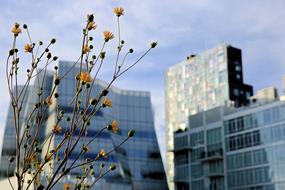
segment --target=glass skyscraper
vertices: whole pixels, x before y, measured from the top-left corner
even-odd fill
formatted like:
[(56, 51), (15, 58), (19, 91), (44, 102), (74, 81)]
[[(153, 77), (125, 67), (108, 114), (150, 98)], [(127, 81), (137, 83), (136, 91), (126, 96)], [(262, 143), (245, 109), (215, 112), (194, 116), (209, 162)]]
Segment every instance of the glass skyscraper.
[(171, 190), (175, 189), (174, 182), (174, 160), (173, 147), (174, 143), (173, 136), (173, 132), (179, 129), (184, 129), (188, 127), (188, 116), (203, 111), (222, 105), (232, 105), (239, 106), (248, 104), (248, 99), (252, 94), (252, 86), (243, 83), (241, 50), (226, 44), (221, 44), (214, 48), (197, 55), (189, 55), (186, 60), (170, 67), (166, 73), (166, 109), (167, 131), (167, 171), (168, 185)]
[[(113, 149), (117, 145), (126, 137), (129, 130), (134, 129), (136, 134), (119, 148), (115, 149), (112, 154), (96, 163), (94, 167), (95, 176), (87, 179), (91, 184), (99, 175), (99, 164), (103, 162), (106, 168), (113, 163), (118, 167), (96, 183), (95, 189), (126, 190), (130, 189), (143, 190), (161, 190), (168, 189), (164, 170), (156, 136), (154, 126), (154, 122), (152, 106), (149, 92), (125, 90), (113, 86), (109, 89), (108, 98), (112, 100), (113, 105), (112, 109), (102, 109), (91, 119), (90, 124), (85, 141), (88, 142), (101, 128), (106, 126), (114, 119), (118, 121), (120, 129), (118, 133), (114, 134), (108, 131), (103, 131), (94, 142), (89, 145), (90, 151), (80, 158), (76, 164), (80, 164), (83, 160), (96, 157), (101, 149), (108, 151)], [(69, 70), (71, 71), (65, 78), (61, 80), (60, 84), (57, 89), (59, 97), (53, 100), (53, 105), (49, 108), (47, 120), (45, 128), (45, 134), (47, 134), (52, 130), (57, 118), (55, 112), (56, 108), (65, 112), (65, 117), (71, 116), (73, 109), (69, 104), (74, 95), (76, 83), (75, 77), (79, 72), (79, 67), (72, 67), (73, 63), (65, 61), (60, 61), (58, 67), (58, 73), (60, 77)], [(76, 176), (81, 174), (83, 168), (79, 167), (72, 171), (66, 176), (62, 180), (54, 189), (62, 189), (64, 184), (68, 183), (72, 185), (76, 183)], [(106, 82), (96, 79), (91, 96), (95, 96), (99, 93), (107, 86)], [(71, 164), (75, 160), (82, 149), (84, 140), (81, 140), (74, 151), (69, 157), (68, 164)], [(63, 137), (63, 133), (54, 135), (52, 146), (56, 147)], [(58, 153), (58, 157), (64, 157), (64, 146)], [(67, 129), (63, 121), (61, 127), (65, 130)], [(54, 167), (57, 165), (57, 161), (53, 161)], [(50, 89), (54, 83), (50, 82)], [(77, 132), (75, 131), (74, 135), (76, 136)]]

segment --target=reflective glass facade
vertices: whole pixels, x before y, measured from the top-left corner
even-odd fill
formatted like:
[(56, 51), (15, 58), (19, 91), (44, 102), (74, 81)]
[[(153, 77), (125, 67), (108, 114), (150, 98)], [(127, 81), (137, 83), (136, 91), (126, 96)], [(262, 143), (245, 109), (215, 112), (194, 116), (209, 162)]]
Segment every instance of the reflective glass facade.
[[(118, 167), (98, 182), (94, 189), (123, 190), (130, 190), (134, 189), (139, 190), (166, 190), (168, 189), (164, 170), (155, 132), (152, 106), (149, 92), (139, 91), (123, 90), (113, 86), (109, 89), (108, 98), (112, 100), (113, 105), (112, 109), (103, 109), (96, 114), (91, 121), (90, 127), (86, 135), (86, 141), (89, 141), (101, 128), (106, 126), (115, 118), (119, 123), (120, 130), (116, 135), (107, 130), (101, 133), (95, 141), (89, 145), (90, 151), (80, 158), (77, 162), (77, 164), (88, 158), (95, 158), (100, 150), (104, 149), (108, 152), (121, 142), (127, 136), (128, 130), (133, 129), (136, 131), (134, 136), (123, 145), (106, 158), (101, 160), (94, 166), (95, 176), (87, 180), (91, 183), (99, 176), (99, 164), (104, 162), (107, 169), (110, 164), (114, 164)], [(59, 96), (57, 99), (53, 99), (54, 104), (51, 105), (45, 116), (46, 121), (42, 127), (42, 133), (39, 138), (45, 137), (52, 129), (56, 120), (56, 116), (55, 111), (57, 106), (65, 112), (65, 117), (72, 114), (73, 109), (69, 104), (75, 92), (75, 81), (74, 77), (79, 72), (79, 68), (73, 67), (70, 73), (66, 78), (62, 79), (57, 89)], [(15, 145), (10, 141), (14, 142), (15, 137), (12, 122), (12, 112), (9, 110), (3, 146), (1, 165), (6, 168), (2, 169), (3, 176), (6, 174), (8, 158), (15, 153)], [(37, 94), (38, 90), (37, 81), (35, 84), (30, 86), (23, 114), (23, 125), (25, 124), (26, 114), (30, 112), (37, 100)], [(80, 166), (77, 170), (73, 170), (53, 189), (63, 189), (63, 184), (67, 182), (73, 184), (76, 176), (82, 173)], [(44, 86), (43, 97), (47, 97), (50, 93), (53, 83), (54, 77), (53, 73), (47, 73), (47, 77)], [(60, 61), (58, 67), (59, 76), (61, 76), (69, 70), (73, 64), (72, 62)], [(75, 160), (82, 149), (84, 140), (81, 140), (74, 151), (70, 156), (68, 163), (69, 165)], [(97, 80), (94, 87), (92, 96), (97, 95), (100, 91), (108, 85), (105, 81)], [(63, 137), (63, 133), (55, 135), (52, 142), (52, 146), (57, 146)], [(63, 131), (66, 131), (66, 122), (60, 122)], [(63, 157), (64, 153), (64, 145), (57, 156)], [(74, 137), (75, 139), (80, 131), (74, 131)], [(42, 153), (46, 152), (44, 147)], [(11, 169), (12, 176), (14, 169)]]
[[(146, 190), (150, 189), (157, 190), (163, 190), (167, 189), (166, 178), (159, 149), (154, 127), (154, 121), (151, 101), (149, 92), (124, 90), (112, 86), (109, 90), (107, 97), (112, 100), (113, 105), (111, 109), (103, 109), (92, 118), (90, 122), (90, 127), (86, 135), (86, 143), (103, 127), (107, 125), (114, 119), (119, 122), (120, 130), (116, 135), (108, 131), (104, 131), (96, 140), (89, 145), (91, 151), (83, 156), (76, 162), (80, 163), (87, 158), (95, 158), (101, 148), (108, 152), (121, 142), (122, 139), (126, 137), (129, 130), (133, 128), (136, 132), (133, 138), (127, 141), (124, 145), (117, 149), (109, 156), (106, 159), (100, 160), (105, 162), (106, 168), (111, 164), (115, 164), (118, 168), (107, 175), (95, 185), (95, 189), (111, 189), (121, 190), (126, 189)], [(60, 109), (65, 111), (66, 116), (72, 114), (73, 109), (67, 105), (72, 98), (75, 91), (75, 82), (74, 77), (79, 72), (79, 68), (74, 67), (69, 75), (62, 80), (57, 90), (59, 96), (56, 100), (56, 105), (60, 105)], [(75, 176), (82, 173), (80, 168), (72, 170), (70, 174), (64, 178), (57, 188), (62, 188), (63, 183), (68, 182), (72, 184), (76, 181)], [(99, 94), (108, 84), (104, 81), (96, 80), (92, 96)], [(82, 149), (84, 141), (80, 141), (74, 152), (68, 160), (68, 164), (72, 163)], [(58, 71), (60, 76), (68, 70), (73, 63), (69, 62), (60, 62)], [(53, 108), (51, 108), (48, 120), (47, 129), (51, 130), (56, 120)], [(89, 178), (90, 184), (95, 180), (96, 176), (99, 176), (99, 164), (102, 162), (97, 162), (94, 167), (95, 174), (95, 178)], [(61, 134), (55, 136), (54, 145), (56, 146), (62, 138)], [(58, 156), (64, 155), (63, 150)], [(61, 126), (65, 129), (64, 122)], [(73, 134), (76, 136), (76, 132)]]
[(206, 110), (222, 105), (233, 103), (237, 106), (240, 106), (248, 103), (247, 98), (252, 95), (252, 87), (243, 83), (242, 67), (241, 50), (225, 44), (223, 44), (197, 55), (188, 57), (186, 60), (173, 66), (168, 69), (165, 75), (166, 85), (166, 108), (167, 130), (167, 175), (169, 188), (173, 190), (175, 187), (173, 182), (174, 180), (174, 156), (172, 151), (174, 143), (173, 136), (173, 132), (179, 129), (188, 127), (188, 116)]
[[(175, 189), (180, 190), (188, 190), (193, 189), (210, 190), (214, 189), (219, 190), (225, 190), (224, 170), (224, 166), (223, 135), (223, 122), (220, 120), (212, 123), (208, 123), (202, 122), (201, 126), (194, 129), (188, 132), (175, 133), (174, 144), (175, 175), (174, 179), (175, 183)], [(181, 174), (183, 171), (189, 175), (185, 179)], [(205, 121), (206, 114), (203, 114), (204, 119)]]
[(258, 108), (251, 112), (246, 114), (242, 114), (237, 117), (232, 118), (227, 116), (228, 120), (225, 120), (225, 141), (227, 165), (228, 185), (228, 190), (245, 190), (249, 189), (272, 190), (278, 190), (285, 189), (285, 159), (285, 102), (274, 102), (274, 103)]
[[(189, 131), (175, 133), (174, 149), (175, 157), (175, 181), (176, 189), (182, 190), (189, 189), (214, 190), (218, 189), (233, 190), (285, 190), (285, 102), (276, 100), (268, 103), (239, 108), (234, 108), (221, 107), (213, 109), (200, 113), (202, 120), (201, 124)], [(217, 111), (221, 114), (212, 122), (208, 122), (210, 117), (211, 113), (217, 116)], [(185, 178), (181, 177), (181, 172), (187, 173), (189, 177)], [(195, 118), (199, 114), (191, 116)]]

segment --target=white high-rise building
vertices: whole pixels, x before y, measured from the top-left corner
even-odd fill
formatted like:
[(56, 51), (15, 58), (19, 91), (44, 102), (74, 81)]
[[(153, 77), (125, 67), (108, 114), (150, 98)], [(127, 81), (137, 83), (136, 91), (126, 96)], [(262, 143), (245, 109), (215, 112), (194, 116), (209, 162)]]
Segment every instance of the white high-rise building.
[(242, 105), (248, 104), (248, 99), (252, 94), (252, 86), (243, 83), (241, 50), (226, 44), (221, 44), (214, 48), (197, 55), (191, 55), (187, 57), (187, 59), (169, 68), (166, 73), (166, 88), (165, 92), (166, 96), (166, 111), (167, 133), (167, 177), (169, 188), (173, 190), (175, 189), (174, 180), (175, 172), (174, 168), (173, 137), (173, 133), (179, 129), (182, 130), (186, 128), (189, 115), (194, 114), (198, 112), (207, 110), (221, 105), (232, 104), (238, 107)]

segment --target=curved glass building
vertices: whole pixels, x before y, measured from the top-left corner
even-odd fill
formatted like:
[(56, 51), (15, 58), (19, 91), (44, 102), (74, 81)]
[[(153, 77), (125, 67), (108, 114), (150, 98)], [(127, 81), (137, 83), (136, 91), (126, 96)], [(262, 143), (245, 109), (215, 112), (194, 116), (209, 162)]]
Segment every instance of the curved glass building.
[[(112, 154), (96, 163), (94, 167), (95, 177), (89, 180), (91, 184), (99, 174), (100, 168), (100, 163), (104, 161), (106, 169), (111, 164), (115, 164), (117, 169), (111, 172), (95, 185), (96, 189), (118, 189), (155, 190), (162, 190), (167, 189), (166, 179), (162, 161), (155, 132), (152, 106), (149, 92), (139, 91), (123, 90), (112, 86), (109, 90), (107, 97), (112, 100), (113, 105), (111, 109), (106, 108), (101, 110), (91, 119), (89, 128), (86, 134), (86, 139), (80, 141), (73, 153), (68, 160), (70, 164), (75, 160), (82, 149), (83, 144), (90, 141), (99, 131), (103, 127), (107, 126), (113, 120), (118, 120), (120, 131), (116, 134), (106, 130), (101, 133), (89, 146), (90, 152), (86, 153), (76, 162), (80, 163), (85, 159), (94, 159), (98, 154), (102, 148), (107, 152), (113, 149), (126, 137), (129, 130), (133, 129), (136, 131), (134, 136), (119, 148), (116, 149)], [(76, 81), (74, 78), (79, 71), (79, 67), (74, 67), (68, 75), (61, 82), (57, 90), (59, 96), (56, 100), (56, 104), (50, 108), (50, 112), (47, 124), (47, 133), (51, 130), (56, 121), (56, 115), (53, 109), (57, 106), (65, 112), (65, 117), (72, 114), (74, 108), (69, 106), (69, 103), (72, 99), (74, 95), (76, 86)], [(61, 185), (68, 183), (72, 184), (76, 182), (76, 176), (81, 175), (83, 169), (79, 167), (71, 171), (62, 181)], [(93, 95), (95, 97), (109, 84), (97, 79), (92, 89)], [(61, 76), (69, 70), (73, 64), (72, 62), (61, 61), (59, 64), (59, 76)], [(63, 137), (61, 134), (55, 136), (54, 143), (55, 147), (60, 142)], [(58, 157), (63, 157), (64, 153), (62, 150)], [(64, 131), (66, 126), (62, 125)]]
[[(107, 152), (114, 149), (111, 154), (95, 163), (93, 169), (95, 174), (85, 180), (86, 184), (91, 184), (97, 179), (100, 174), (100, 164), (104, 162), (106, 171), (111, 164), (116, 164), (116, 169), (108, 174), (97, 182), (93, 189), (126, 190), (130, 189), (141, 190), (163, 190), (168, 189), (163, 165), (155, 132), (152, 106), (149, 92), (125, 90), (111, 86), (107, 97), (112, 100), (113, 108), (105, 108), (100, 110), (90, 121), (90, 125), (84, 138), (81, 139), (71, 155), (69, 157), (67, 167), (76, 160), (75, 165), (80, 164), (87, 159), (95, 159), (102, 148)], [(57, 111), (65, 111), (64, 118), (60, 123), (63, 132), (55, 135), (51, 143), (52, 147), (58, 146), (64, 136), (64, 131), (68, 130), (66, 124), (66, 118), (72, 115), (73, 107), (69, 105), (76, 91), (76, 81), (74, 77), (79, 73), (79, 68), (74, 66), (74, 62), (60, 61), (58, 67), (58, 75), (62, 76), (68, 71), (70, 71), (68, 75), (60, 81), (60, 85), (57, 88), (58, 98), (53, 98), (53, 103), (49, 108), (45, 117), (46, 121), (42, 127), (42, 133), (38, 141), (43, 143), (43, 139), (52, 131), (57, 119)], [(105, 129), (89, 146), (90, 150), (86, 153), (77, 159), (82, 149), (83, 145), (90, 141), (102, 128), (110, 124), (112, 120), (118, 120), (120, 131), (116, 134)], [(53, 189), (63, 189), (64, 185), (68, 184), (74, 187), (78, 176), (81, 176), (83, 170), (82, 166), (70, 171)], [(15, 154), (15, 147), (10, 147), (11, 143), (6, 143), (14, 138), (13, 133), (11, 133), (12, 136), (4, 139), (3, 152), (1, 163), (1, 167), (7, 162), (9, 157)], [(25, 107), (27, 113), (30, 111), (36, 102), (37, 90), (36, 82), (30, 88)], [(48, 73), (44, 86), (46, 91), (45, 98), (49, 95), (54, 83), (54, 73)], [(108, 85), (105, 81), (96, 80), (91, 95), (95, 97)], [(115, 148), (121, 141), (127, 137), (130, 129), (135, 129), (135, 135), (126, 142), (120, 148)], [(53, 160), (52, 165), (45, 168), (46, 172), (54, 172), (57, 167), (59, 162)], [(5, 133), (6, 137), (13, 126), (9, 122), (12, 118), (9, 113)], [(64, 158), (64, 145), (55, 157)], [(47, 147), (43, 147), (42, 155), (42, 159), (44, 159)], [(78, 138), (79, 130), (73, 133), (73, 139)], [(12, 148), (11, 154), (7, 153), (8, 148)], [(83, 90), (81, 100), (85, 100)], [(27, 114), (23, 114), (23, 122)], [(6, 177), (5, 170), (2, 177)], [(42, 176), (44, 180), (48, 176)], [(13, 168), (10, 175), (13, 175)]]

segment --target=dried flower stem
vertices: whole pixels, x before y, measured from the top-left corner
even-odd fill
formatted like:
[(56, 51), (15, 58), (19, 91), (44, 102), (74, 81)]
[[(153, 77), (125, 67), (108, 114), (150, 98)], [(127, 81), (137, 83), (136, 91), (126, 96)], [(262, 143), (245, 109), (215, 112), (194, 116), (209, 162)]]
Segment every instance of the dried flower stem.
[[(139, 59), (122, 71), (121, 70), (125, 62), (128, 55), (134, 51), (131, 49), (126, 53), (120, 62), (120, 56), (124, 42), (121, 39), (121, 33), (119, 17), (125, 13), (122, 7), (114, 8), (114, 12), (117, 17), (118, 41), (117, 54), (115, 61), (113, 77), (104, 89), (96, 95), (96, 99), (91, 96), (95, 82), (104, 63), (105, 55), (104, 49), (107, 42), (114, 38), (113, 32), (108, 31), (104, 31), (104, 42), (102, 46), (99, 50), (98, 56), (93, 55), (91, 60), (91, 54), (93, 47), (91, 44), (93, 39), (88, 32), (96, 28), (93, 15), (88, 15), (87, 22), (83, 32), (81, 51), (80, 55), (76, 62), (64, 73), (59, 77), (58, 66), (55, 67), (54, 84), (48, 96), (44, 88), (47, 81), (48, 74), (47, 67), (57, 60), (57, 56), (52, 57), (49, 47), (57, 41), (53, 38), (43, 51), (39, 54), (43, 42), (40, 41), (37, 46), (33, 42), (29, 31), (27, 25), (23, 25), (29, 41), (24, 48), (25, 52), (31, 54), (31, 66), (27, 71), (27, 78), (24, 83), (23, 87), (19, 88), (19, 77), (20, 67), (18, 53), (16, 47), (17, 37), (21, 32), (20, 24), (16, 23), (11, 31), (14, 35), (13, 44), (6, 61), (6, 76), (13, 114), (16, 140), (16, 167), (17, 189), (22, 190), (26, 179), (27, 172), (32, 172), (32, 178), (28, 183), (27, 190), (34, 184), (36, 188), (42, 187), (41, 178), (43, 172), (47, 177), (47, 183), (45, 189), (49, 190), (55, 186), (61, 178), (77, 167), (84, 166), (85, 170), (79, 183), (84, 183), (85, 179), (91, 175), (91, 166), (87, 168), (88, 164), (94, 165), (98, 159), (109, 155), (129, 139), (133, 134), (122, 140), (118, 145), (114, 145), (113, 149), (108, 152), (99, 153), (95, 159), (80, 164), (76, 164), (86, 151), (88, 151), (88, 146), (95, 141), (102, 132), (106, 129), (109, 124), (98, 131), (95, 136), (87, 140), (87, 136), (91, 119), (102, 109), (112, 107), (112, 103), (107, 96), (109, 89), (116, 79), (124, 74), (139, 62), (156, 44), (152, 44), (151, 48), (144, 53)], [(64, 137), (59, 142), (56, 147), (52, 144), (55, 138), (55, 134), (59, 133), (63, 130), (60, 126), (64, 118), (64, 112), (59, 105), (55, 108), (53, 104), (53, 95), (56, 103), (59, 95), (57, 89), (61, 81), (67, 77), (76, 66), (79, 66), (79, 71), (75, 87), (74, 95), (68, 101), (68, 106), (72, 106), (73, 109), (70, 117), (66, 118), (66, 124), (64, 128)], [(35, 84), (34, 88), (37, 92), (34, 108), (28, 113), (23, 112), (22, 107), (27, 95), (30, 84), (35, 77)], [(41, 139), (41, 126), (45, 124), (48, 112), (53, 111), (56, 117), (55, 126), (59, 126), (47, 134), (44, 139)], [(71, 164), (67, 163), (75, 149), (83, 142), (83, 147), (76, 158)], [(93, 182), (90, 188), (92, 188), (97, 181), (111, 171), (115, 169), (114, 165), (104, 172), (101, 170), (98, 178)], [(57, 159), (57, 164), (53, 166), (51, 161), (55, 155), (58, 158), (59, 150), (64, 151), (63, 159)], [(46, 59), (42, 68), (38, 69), (40, 64), (46, 54)], [(42, 170), (45, 166), (53, 172), (49, 172)], [(25, 121), (20, 121), (21, 116), (26, 116)], [(45, 155), (45, 159), (41, 161), (40, 156)], [(14, 188), (8, 177), (8, 180), (13, 190)], [(7, 175), (11, 166), (11, 161), (7, 171)], [(25, 129), (20, 131), (21, 127)]]

